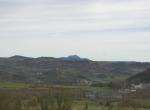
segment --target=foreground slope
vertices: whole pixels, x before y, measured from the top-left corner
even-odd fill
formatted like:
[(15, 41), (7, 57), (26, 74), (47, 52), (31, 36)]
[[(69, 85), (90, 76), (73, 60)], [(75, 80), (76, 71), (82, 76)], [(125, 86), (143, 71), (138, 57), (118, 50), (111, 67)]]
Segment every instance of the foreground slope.
[(150, 69), (147, 70), (143, 72), (141, 72), (135, 75), (128, 79), (131, 83), (150, 83)]

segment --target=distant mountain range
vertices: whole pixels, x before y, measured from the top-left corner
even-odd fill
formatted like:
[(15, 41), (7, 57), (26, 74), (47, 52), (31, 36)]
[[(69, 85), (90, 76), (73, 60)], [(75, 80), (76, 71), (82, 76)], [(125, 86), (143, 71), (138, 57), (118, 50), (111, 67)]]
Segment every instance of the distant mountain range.
[(149, 68), (150, 68), (150, 63), (134, 62), (129, 62), (99, 61), (92, 61), (86, 58), (80, 58), (80, 57), (76, 55), (71, 55), (73, 56), (63, 57), (62, 58), (44, 57), (35, 58), (20, 56), (15, 56), (7, 58), (0, 58), (0, 81), (12, 81), (33, 82), (41, 82), (45, 83), (62, 84), (79, 84), (83, 83), (87, 84), (93, 82), (105, 82), (113, 80), (118, 80), (127, 78), (136, 74), (137, 73), (144, 71)]

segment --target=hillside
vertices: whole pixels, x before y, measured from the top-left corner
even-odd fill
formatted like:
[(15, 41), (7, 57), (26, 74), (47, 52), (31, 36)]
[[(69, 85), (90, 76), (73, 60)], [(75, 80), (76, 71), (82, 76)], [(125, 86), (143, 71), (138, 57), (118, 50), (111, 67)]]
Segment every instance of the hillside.
[(33, 82), (44, 82), (58, 84), (77, 84), (82, 83), (97, 82), (114, 80), (119, 79), (123, 79), (130, 76), (143, 71), (149, 68), (150, 68), (150, 63), (132, 62), (105, 62), (86, 60), (75, 60), (68, 60), (60, 58), (45, 57), (33, 58), (26, 57), (20, 56), (12, 56), (14, 57), (4, 58), (0, 58), (0, 80), (3, 81), (12, 81)]
[(143, 72), (141, 72), (135, 75), (128, 79), (129, 82), (134, 83), (150, 83), (150, 69), (147, 70)]

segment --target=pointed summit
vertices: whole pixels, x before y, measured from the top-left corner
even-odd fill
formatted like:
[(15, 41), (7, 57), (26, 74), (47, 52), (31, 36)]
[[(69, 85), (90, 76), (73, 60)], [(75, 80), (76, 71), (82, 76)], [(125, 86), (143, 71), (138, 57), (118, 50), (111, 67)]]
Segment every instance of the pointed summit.
[(88, 61), (90, 60), (86, 58), (82, 58), (77, 55), (69, 55), (71, 56), (65, 57), (60, 58), (66, 61)]

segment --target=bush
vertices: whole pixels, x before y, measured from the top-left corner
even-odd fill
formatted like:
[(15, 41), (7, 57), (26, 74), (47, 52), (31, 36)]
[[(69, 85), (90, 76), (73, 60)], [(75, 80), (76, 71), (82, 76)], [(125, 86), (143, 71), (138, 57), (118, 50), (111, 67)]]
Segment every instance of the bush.
[(0, 96), (0, 110), (21, 110), (22, 109), (21, 106), (21, 101), (14, 96), (10, 94), (6, 93), (1, 93)]

